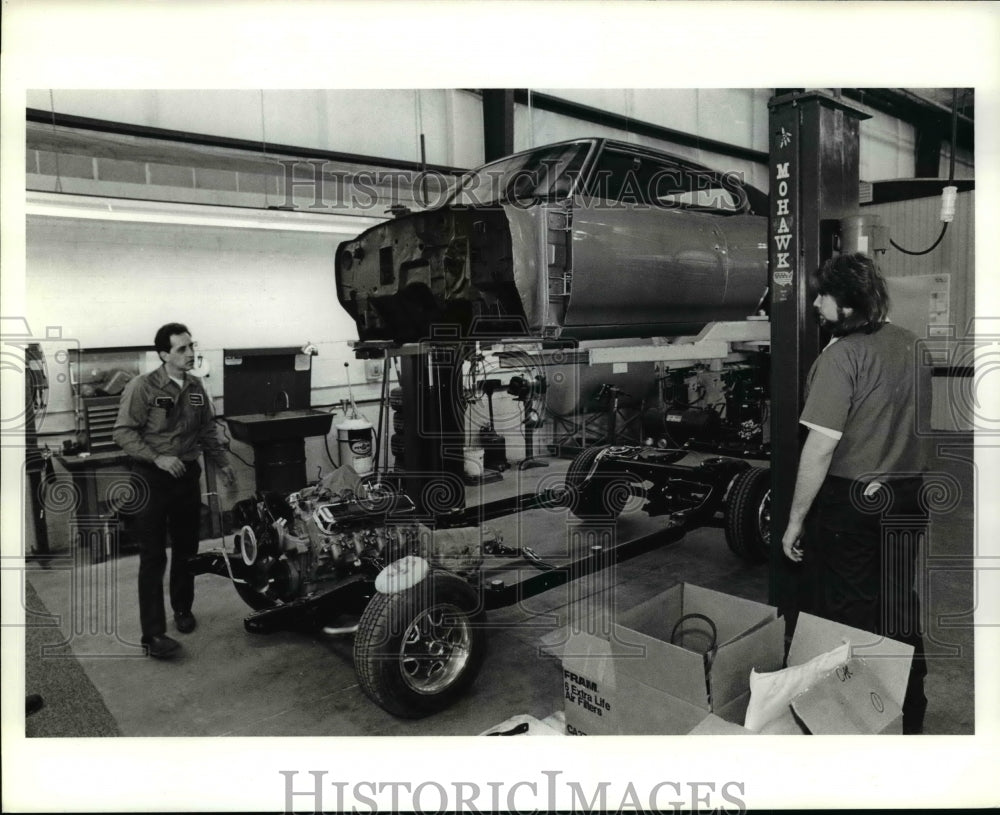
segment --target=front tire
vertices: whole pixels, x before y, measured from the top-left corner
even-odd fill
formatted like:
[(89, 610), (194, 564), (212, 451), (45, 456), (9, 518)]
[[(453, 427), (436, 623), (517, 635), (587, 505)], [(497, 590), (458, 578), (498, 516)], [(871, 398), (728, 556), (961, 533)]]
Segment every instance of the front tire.
[(474, 680), (485, 658), (486, 640), (478, 593), (465, 581), (447, 572), (432, 572), (426, 579), (401, 592), (389, 594), (376, 593), (361, 616), (354, 644), (355, 670), (363, 691), (374, 702), (391, 714), (404, 718), (420, 718), (445, 709), (461, 697)]
[(733, 480), (725, 511), (725, 533), (728, 546), (737, 555), (749, 562), (763, 562), (769, 558), (770, 544), (770, 498), (771, 494), (770, 471), (766, 468), (751, 467), (738, 473)]

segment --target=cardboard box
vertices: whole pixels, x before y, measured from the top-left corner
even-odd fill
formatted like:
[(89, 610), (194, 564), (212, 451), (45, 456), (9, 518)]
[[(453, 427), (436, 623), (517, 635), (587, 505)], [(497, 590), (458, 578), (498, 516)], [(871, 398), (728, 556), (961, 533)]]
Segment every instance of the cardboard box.
[(697, 725), (687, 735), (738, 735), (751, 736), (756, 734), (742, 726), (726, 720), (719, 716), (710, 713)]
[(902, 732), (902, 705), (905, 694), (914, 647), (872, 633), (850, 627), (802, 612), (797, 622), (787, 661), (787, 667), (801, 665), (848, 642), (850, 646), (848, 658), (834, 670), (828, 672), (790, 702), (786, 714), (762, 728), (759, 735), (837, 735), (898, 734)]
[(884, 686), (876, 673), (866, 660), (851, 659), (845, 665), (793, 700), (791, 707), (797, 717), (812, 734), (837, 735), (866, 735), (882, 733), (901, 733), (902, 713), (901, 700), (896, 701), (891, 690)]
[[(612, 735), (683, 734), (691, 732), (711, 713), (726, 721), (742, 723), (748, 699), (750, 669), (769, 672), (781, 668), (784, 648), (784, 624), (772, 607), (688, 584), (679, 584), (618, 617), (606, 638), (579, 632), (570, 632), (562, 653), (566, 721), (569, 734)], [(717, 628), (716, 650), (708, 665), (702, 652), (670, 644), (671, 635), (680, 618), (691, 613), (709, 616)]]
[(788, 665), (799, 664), (834, 648), (846, 639), (851, 645), (851, 658), (843, 667), (830, 674), (792, 702), (792, 709), (799, 720), (812, 734), (822, 735), (845, 734), (900, 734), (902, 730), (902, 709), (914, 648), (903, 643), (807, 614), (800, 614), (789, 653)]

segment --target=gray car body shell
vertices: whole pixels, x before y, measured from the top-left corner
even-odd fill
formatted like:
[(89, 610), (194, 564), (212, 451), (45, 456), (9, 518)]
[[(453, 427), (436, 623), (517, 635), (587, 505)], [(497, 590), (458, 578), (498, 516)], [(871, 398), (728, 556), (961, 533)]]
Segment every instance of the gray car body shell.
[[(376, 226), (338, 247), (336, 261), (338, 298), (357, 323), (360, 338), (407, 342), (430, 338), (433, 328), (453, 324), (461, 337), (519, 336), (588, 339), (678, 335), (696, 331), (711, 321), (742, 319), (756, 310), (767, 288), (766, 216), (751, 212), (744, 193), (740, 209), (724, 211), (692, 206), (655, 206), (630, 200), (612, 201), (589, 193), (586, 168), (570, 194), (561, 200), (494, 202), (484, 205), (451, 205), (405, 215)], [(685, 160), (635, 146), (591, 139), (590, 171), (599, 166), (601, 152), (611, 149), (640, 161), (678, 162), (685, 171), (719, 174)]]

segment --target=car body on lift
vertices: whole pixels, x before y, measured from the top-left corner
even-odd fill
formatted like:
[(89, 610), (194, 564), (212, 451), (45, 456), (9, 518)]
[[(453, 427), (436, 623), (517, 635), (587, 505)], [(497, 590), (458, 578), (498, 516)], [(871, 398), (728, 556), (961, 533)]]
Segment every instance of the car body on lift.
[(538, 147), (485, 165), (462, 176), (441, 206), (403, 214), (339, 245), (335, 262), (338, 299), (357, 324), (360, 340), (417, 341), (431, 337), (431, 326), (458, 326), (460, 336), (521, 336), (586, 339), (680, 335), (699, 331), (707, 322), (745, 318), (759, 307), (767, 288), (766, 196), (733, 173), (720, 172), (655, 149), (599, 138), (587, 138)]

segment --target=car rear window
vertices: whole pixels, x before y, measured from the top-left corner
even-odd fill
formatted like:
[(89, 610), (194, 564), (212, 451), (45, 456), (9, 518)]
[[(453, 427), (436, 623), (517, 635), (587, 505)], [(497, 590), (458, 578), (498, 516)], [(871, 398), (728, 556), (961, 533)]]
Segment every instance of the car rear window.
[(486, 205), (500, 203), (529, 203), (537, 199), (556, 200), (567, 197), (575, 184), (591, 143), (574, 143), (554, 146), (516, 155), (484, 166), (463, 176), (448, 202), (452, 205)]

